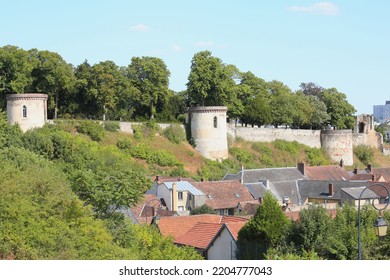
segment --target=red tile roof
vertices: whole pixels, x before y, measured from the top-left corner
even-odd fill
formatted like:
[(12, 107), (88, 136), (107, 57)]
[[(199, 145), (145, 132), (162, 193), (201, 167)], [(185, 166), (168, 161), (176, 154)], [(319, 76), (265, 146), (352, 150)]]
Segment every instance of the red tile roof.
[(131, 207), (131, 210), (134, 215), (137, 219), (139, 223), (146, 223), (146, 215), (147, 217), (147, 222), (150, 223), (153, 216), (157, 214), (160, 216), (171, 216), (175, 214), (176, 213), (172, 211), (168, 211), (168, 210), (163, 208), (159, 201), (159, 198), (153, 194), (144, 194), (142, 199), (135, 205)]
[(192, 183), (194, 186), (205, 194), (206, 194), (206, 204), (214, 209), (223, 209), (236, 208), (240, 201), (245, 201), (254, 200), (247, 188), (238, 181), (236, 180), (228, 180), (226, 181), (212, 181)]
[(175, 243), (186, 245), (201, 249), (207, 249), (212, 241), (214, 240), (216, 236), (224, 226), (224, 224), (210, 223), (206, 223), (198, 222), (187, 232), (174, 240)]
[(348, 172), (343, 168), (338, 165), (331, 165), (329, 166), (305, 166), (304, 169), (304, 175), (310, 180), (335, 180), (340, 181), (345, 180), (349, 180), (350, 176)]
[(221, 230), (225, 224), (233, 236), (237, 241), (237, 235), (242, 226), (250, 219), (246, 217), (228, 216), (224, 216), (209, 214), (205, 214), (203, 215), (182, 216), (168, 217), (161, 217), (160, 222), (158, 225), (160, 232), (163, 236), (172, 236), (175, 243), (195, 247), (201, 249), (206, 249), (215, 238), (216, 234)]

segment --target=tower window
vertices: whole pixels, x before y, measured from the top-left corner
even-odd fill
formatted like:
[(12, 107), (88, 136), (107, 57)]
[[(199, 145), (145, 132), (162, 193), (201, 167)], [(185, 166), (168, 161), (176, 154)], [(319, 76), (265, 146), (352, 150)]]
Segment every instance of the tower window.
[(23, 118), (27, 118), (27, 107), (24, 105), (23, 104), (22, 110), (22, 114)]
[(213, 119), (213, 124), (214, 128), (217, 128), (217, 119), (216, 115)]

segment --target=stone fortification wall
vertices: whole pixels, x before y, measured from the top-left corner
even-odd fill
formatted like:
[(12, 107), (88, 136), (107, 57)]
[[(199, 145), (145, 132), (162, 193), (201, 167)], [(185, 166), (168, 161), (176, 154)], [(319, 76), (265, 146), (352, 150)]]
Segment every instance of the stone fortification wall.
[(325, 150), (332, 160), (339, 163), (342, 159), (345, 165), (349, 166), (353, 165), (353, 143), (352, 130), (321, 130), (321, 145)]
[(253, 127), (255, 128), (229, 126), (228, 130), (228, 134), (234, 138), (239, 137), (247, 141), (260, 142), (271, 142), (278, 139), (293, 142), (291, 141), (296, 141), (307, 146), (315, 148), (321, 148), (320, 130), (310, 130), (275, 128), (262, 128)]

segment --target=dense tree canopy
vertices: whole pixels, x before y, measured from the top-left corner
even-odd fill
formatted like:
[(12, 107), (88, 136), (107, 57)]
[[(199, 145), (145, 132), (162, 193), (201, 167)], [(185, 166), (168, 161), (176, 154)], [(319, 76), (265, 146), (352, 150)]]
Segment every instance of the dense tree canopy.
[(192, 59), (186, 90), (177, 93), (169, 89), (169, 78), (171, 73), (162, 59), (148, 56), (132, 57), (129, 66), (118, 66), (112, 61), (104, 61), (91, 65), (86, 61), (76, 66), (69, 64), (58, 54), (50, 51), (33, 49), (27, 51), (14, 46), (0, 47), (0, 106), (5, 110), (5, 94), (30, 92), (45, 93), (49, 94), (48, 107), (48, 118), (83, 118), (121, 120), (146, 120), (152, 118), (161, 121), (181, 121), (187, 108), (194, 105), (207, 106), (227, 106), (229, 118), (244, 125), (262, 125), (287, 126), (294, 128), (313, 128), (318, 129), (330, 125), (339, 129), (352, 128), (355, 109), (346, 99), (346, 95), (333, 88), (324, 88), (312, 82), (300, 83), (300, 90), (294, 91), (280, 81), (274, 80), (268, 82), (250, 72), (241, 72), (235, 65), (227, 64), (207, 50), (196, 53)]

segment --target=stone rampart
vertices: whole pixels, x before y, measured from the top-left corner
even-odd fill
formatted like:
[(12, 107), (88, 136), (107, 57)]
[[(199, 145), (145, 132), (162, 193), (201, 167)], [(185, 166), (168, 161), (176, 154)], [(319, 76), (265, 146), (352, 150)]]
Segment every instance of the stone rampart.
[(321, 140), (320, 136), (321, 132), (320, 130), (314, 130), (275, 128), (263, 128), (253, 127), (255, 128), (229, 126), (228, 130), (228, 134), (234, 139), (238, 137), (248, 141), (259, 142), (270, 142), (274, 141), (278, 139), (292, 142), (295, 141), (313, 148), (321, 148)]

